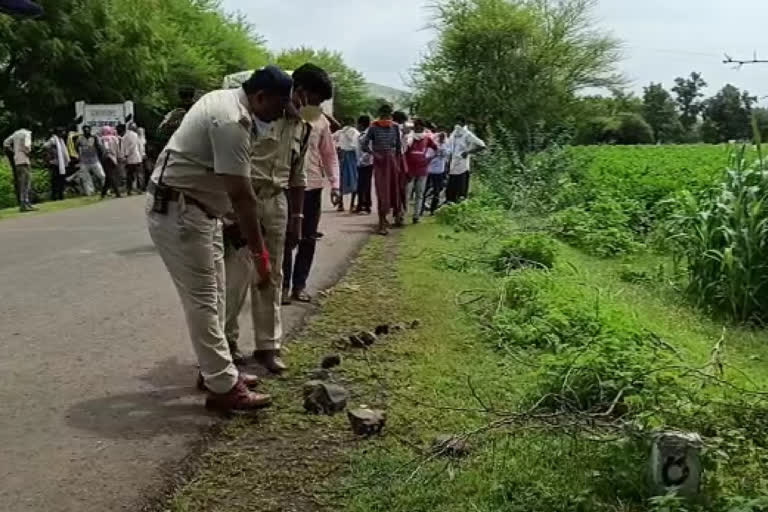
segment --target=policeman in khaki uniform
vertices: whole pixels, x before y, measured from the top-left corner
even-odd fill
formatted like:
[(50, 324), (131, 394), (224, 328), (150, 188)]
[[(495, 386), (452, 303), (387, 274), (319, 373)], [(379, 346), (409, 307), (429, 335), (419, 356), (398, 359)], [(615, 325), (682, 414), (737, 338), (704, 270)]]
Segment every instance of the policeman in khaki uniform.
[(256, 196), (250, 180), (250, 155), (254, 144), (260, 143), (259, 126), (281, 118), (290, 106), (292, 79), (278, 68), (270, 66), (256, 71), (240, 89), (214, 91), (203, 96), (188, 112), (161, 154), (149, 185), (146, 211), (149, 233), (176, 287), (182, 303), (191, 340), (198, 359), (203, 385), (208, 391), (206, 407), (222, 411), (248, 410), (264, 407), (271, 403), (271, 397), (249, 390), (257, 383), (254, 377), (240, 373), (234, 363), (224, 333), (225, 311), (225, 277), (222, 217), (233, 209), (236, 214), (251, 257), (262, 281), (271, 275), (270, 261), (261, 232), (261, 202)]
[[(291, 251), (300, 239), (303, 220), (302, 213), (307, 176), (305, 158), (312, 126), (305, 121), (284, 118), (261, 128), (266, 134), (252, 146), (251, 168), (254, 191), (259, 199), (259, 215), (262, 221), (265, 239), (271, 258), (272, 271), (269, 282), (260, 286), (254, 279), (253, 265), (244, 249), (237, 249), (237, 234), (226, 240), (227, 305), (226, 335), (234, 354), (242, 358), (237, 346), (239, 334), (238, 317), (250, 287), (255, 343), (254, 359), (272, 373), (281, 373), (287, 368), (279, 354), (282, 335), (281, 316), (283, 270), (282, 264), (286, 247)], [(332, 86), (326, 71), (313, 67), (294, 80), (293, 105), (302, 117), (309, 119), (315, 114), (311, 106), (315, 97), (323, 97)]]
[(254, 357), (260, 364), (273, 373), (281, 373), (285, 368), (279, 354), (282, 331), (281, 320), (282, 264), (287, 235), (291, 244), (295, 244), (300, 235), (298, 223), (303, 217), (301, 210), (302, 203), (297, 203), (299, 208), (289, 212), (287, 193), (296, 198), (303, 195), (306, 184), (306, 174), (304, 164), (310, 125), (299, 119), (283, 118), (261, 128), (264, 134), (253, 145), (251, 156), (251, 176), (253, 188), (258, 201), (257, 212), (262, 224), (266, 247), (270, 255), (271, 273), (268, 283), (260, 283), (253, 262), (235, 226), (225, 228), (225, 242), (226, 292), (227, 308), (225, 333), (236, 362), (244, 361), (244, 357), (238, 349), (239, 327), (238, 318), (250, 288), (255, 348)]

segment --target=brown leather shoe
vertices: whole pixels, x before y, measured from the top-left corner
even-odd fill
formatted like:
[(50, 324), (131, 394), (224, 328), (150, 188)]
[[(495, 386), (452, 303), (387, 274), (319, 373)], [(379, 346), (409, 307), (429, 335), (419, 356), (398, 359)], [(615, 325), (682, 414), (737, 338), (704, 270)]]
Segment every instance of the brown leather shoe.
[(241, 411), (249, 411), (261, 409), (271, 405), (272, 399), (270, 395), (255, 393), (251, 391), (247, 388), (244, 380), (240, 377), (230, 392), (219, 394), (209, 392), (206, 401), (205, 406), (207, 409), (225, 413)]
[(287, 365), (281, 359), (279, 350), (268, 350), (258, 351), (258, 350), (254, 352), (254, 357), (257, 363), (265, 367), (270, 372), (276, 374), (281, 374), (287, 369)]
[[(242, 372), (239, 374), (240, 380), (241, 378), (247, 388), (251, 389), (255, 389), (260, 384), (260, 379), (258, 376)], [(204, 381), (203, 375), (199, 371), (197, 382), (197, 388), (201, 391), (209, 391)]]

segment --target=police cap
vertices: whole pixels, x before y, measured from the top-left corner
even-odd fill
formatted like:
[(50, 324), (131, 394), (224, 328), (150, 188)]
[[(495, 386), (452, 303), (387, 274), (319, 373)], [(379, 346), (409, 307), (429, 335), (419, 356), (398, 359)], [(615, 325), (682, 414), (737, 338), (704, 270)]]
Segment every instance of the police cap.
[(243, 88), (246, 94), (254, 94), (260, 91), (264, 91), (265, 93), (278, 95), (287, 98), (291, 96), (293, 85), (293, 81), (291, 77), (277, 66), (270, 65), (255, 71), (248, 80), (243, 83)]

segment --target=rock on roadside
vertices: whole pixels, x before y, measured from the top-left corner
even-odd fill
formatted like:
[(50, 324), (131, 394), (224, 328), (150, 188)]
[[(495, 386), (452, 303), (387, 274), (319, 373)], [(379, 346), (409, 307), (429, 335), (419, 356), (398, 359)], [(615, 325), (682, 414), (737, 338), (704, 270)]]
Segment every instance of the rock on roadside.
[(324, 357), (321, 362), (321, 369), (330, 369), (340, 365), (342, 360), (340, 354), (332, 354)]
[(386, 422), (386, 415), (383, 411), (364, 408), (358, 408), (347, 412), (348, 418), (353, 432), (358, 435), (363, 436), (370, 436), (381, 432)]
[(313, 380), (305, 383), (303, 391), (304, 393), (304, 407), (307, 412), (314, 414), (323, 414), (332, 415), (345, 409), (347, 404), (348, 394), (347, 390), (339, 385), (326, 383), (318, 380)]

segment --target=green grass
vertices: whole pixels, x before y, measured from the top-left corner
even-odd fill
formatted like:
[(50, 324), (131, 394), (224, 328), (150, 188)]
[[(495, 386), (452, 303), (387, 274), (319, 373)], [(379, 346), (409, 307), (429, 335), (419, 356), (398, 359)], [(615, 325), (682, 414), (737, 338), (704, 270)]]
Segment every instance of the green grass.
[(19, 211), (18, 207), (0, 209), (0, 220), (25, 216), (30, 216), (53, 212), (90, 205), (100, 202), (99, 196), (92, 196), (90, 197), (78, 197), (65, 199), (61, 201), (55, 201), (36, 204), (35, 206), (38, 210), (34, 212), (27, 212), (23, 213)]

